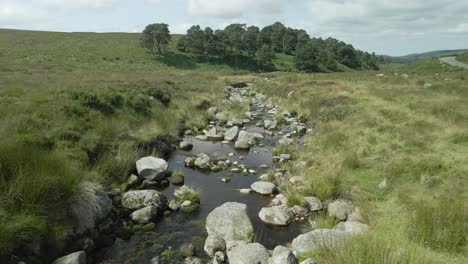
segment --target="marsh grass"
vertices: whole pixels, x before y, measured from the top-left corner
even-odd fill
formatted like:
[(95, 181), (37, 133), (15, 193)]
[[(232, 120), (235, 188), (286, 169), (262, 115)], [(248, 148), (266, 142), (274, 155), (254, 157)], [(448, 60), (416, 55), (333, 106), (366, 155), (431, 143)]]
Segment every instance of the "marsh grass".
[(397, 238), (390, 235), (374, 234), (370, 234), (366, 235), (353, 237), (345, 243), (339, 243), (334, 246), (327, 246), (319, 248), (317, 251), (306, 254), (301, 258), (311, 257), (318, 263), (340, 264), (342, 263), (353, 264), (373, 264), (377, 263), (388, 264), (422, 264), (431, 263), (424, 255), (411, 245), (403, 243)]

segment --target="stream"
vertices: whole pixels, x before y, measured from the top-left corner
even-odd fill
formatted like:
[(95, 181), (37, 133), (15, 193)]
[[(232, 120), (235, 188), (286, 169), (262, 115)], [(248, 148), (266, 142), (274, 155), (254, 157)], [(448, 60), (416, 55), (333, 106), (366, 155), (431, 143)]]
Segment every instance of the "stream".
[[(100, 250), (96, 263), (150, 263), (153, 258), (169, 250), (177, 251), (183, 243), (192, 243), (195, 247), (197, 256), (206, 260), (206, 256), (203, 250), (203, 245), (207, 235), (205, 228), (205, 219), (212, 210), (226, 202), (239, 202), (247, 205), (248, 215), (254, 227), (255, 235), (255, 241), (272, 250), (276, 245), (284, 245), (300, 234), (300, 223), (293, 222), (286, 227), (275, 227), (264, 224), (260, 219), (258, 214), (262, 207), (267, 206), (274, 196), (263, 196), (255, 193), (245, 194), (240, 193), (238, 189), (250, 188), (251, 184), (258, 180), (258, 176), (265, 173), (273, 167), (272, 153), (277, 141), (286, 133), (290, 132), (291, 127), (286, 125), (279, 126), (275, 131), (274, 135), (267, 135), (264, 128), (256, 125), (257, 122), (262, 122), (267, 119), (274, 119), (274, 114), (260, 102), (249, 94), (243, 97), (250, 99), (249, 111), (257, 114), (244, 127), (247, 132), (255, 132), (264, 134), (264, 139), (247, 151), (236, 150), (233, 142), (226, 143), (200, 140), (193, 136), (185, 136), (184, 141), (192, 142), (194, 148), (190, 151), (176, 150), (168, 161), (170, 171), (182, 171), (185, 177), (185, 185), (200, 191), (200, 209), (194, 212), (186, 213), (175, 211), (163, 216), (155, 222), (156, 226), (152, 231), (138, 231), (128, 240), (117, 239), (111, 247)], [(230, 182), (224, 182), (220, 179), (230, 172), (226, 170), (215, 172), (207, 172), (185, 166), (184, 162), (185, 158), (202, 153), (205, 153), (213, 157), (226, 157), (232, 162), (236, 161), (258, 172), (254, 174), (233, 173)], [(170, 200), (177, 186), (170, 184), (159, 189)], [(241, 89), (231, 89), (240, 94)], [(179, 262), (161, 262), (165, 263), (181, 263)]]

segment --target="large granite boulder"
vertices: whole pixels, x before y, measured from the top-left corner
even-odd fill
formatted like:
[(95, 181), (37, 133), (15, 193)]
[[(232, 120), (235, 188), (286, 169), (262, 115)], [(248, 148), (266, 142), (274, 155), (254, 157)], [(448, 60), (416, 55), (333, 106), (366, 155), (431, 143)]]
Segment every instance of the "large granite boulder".
[(228, 129), (227, 129), (224, 135), (224, 140), (231, 141), (235, 140), (237, 137), (239, 132), (239, 128), (238, 126), (234, 126)]
[(264, 136), (259, 133), (252, 133), (244, 131), (240, 131), (237, 139), (235, 143), (235, 148), (238, 149), (248, 150), (251, 146), (256, 144), (257, 140), (264, 138), (262, 137)]
[(86, 253), (83, 251), (79, 251), (59, 258), (55, 260), (52, 264), (86, 264)]
[(246, 244), (242, 244), (234, 247), (227, 252), (228, 259), (230, 264), (268, 264), (269, 260), (269, 255), (267, 249), (260, 244), (256, 243), (250, 243)]
[(165, 196), (159, 192), (155, 190), (137, 190), (133, 191), (130, 191), (123, 194), (121, 202), (123, 207), (131, 210), (135, 210), (143, 208), (149, 206), (153, 206), (159, 209), (159, 208), (163, 209), (165, 206), (167, 201)]
[(258, 182), (254, 182), (251, 186), (251, 189), (260, 194), (265, 195), (270, 195), (274, 192), (276, 187), (275, 186), (273, 183), (265, 181), (256, 181)]
[(315, 250), (323, 246), (332, 246), (341, 243), (345, 242), (349, 234), (341, 230), (331, 229), (317, 229), (312, 231), (305, 234), (300, 235), (292, 241), (292, 248), (296, 253), (296, 255), (308, 252), (312, 250)]
[(341, 221), (345, 221), (352, 212), (354, 211), (355, 207), (350, 201), (344, 200), (336, 200), (328, 204), (328, 215), (337, 219)]
[(282, 246), (276, 246), (273, 251), (272, 256), (270, 259), (269, 264), (297, 264), (297, 260), (296, 257), (292, 251), (292, 250), (286, 247)]
[(233, 202), (228, 202), (216, 208), (208, 214), (206, 221), (206, 228), (208, 235), (216, 235), (224, 239), (226, 242), (231, 241), (240, 241), (251, 242), (254, 236), (254, 230), (251, 222), (247, 214), (247, 206), (244, 204)]
[(204, 153), (200, 153), (202, 154), (199, 154), (195, 161), (195, 166), (201, 169), (209, 169), (211, 166), (212, 161), (210, 156)]
[(291, 214), (286, 211), (284, 207), (280, 206), (275, 206), (271, 207), (263, 207), (259, 213), (259, 216), (262, 221), (267, 224), (278, 226), (288, 226), (291, 221)]
[(149, 156), (150, 157), (145, 157), (140, 159), (136, 161), (136, 166), (139, 176), (152, 181), (157, 180), (161, 180), (166, 176), (166, 172), (168, 167), (168, 163), (163, 159), (158, 158)]

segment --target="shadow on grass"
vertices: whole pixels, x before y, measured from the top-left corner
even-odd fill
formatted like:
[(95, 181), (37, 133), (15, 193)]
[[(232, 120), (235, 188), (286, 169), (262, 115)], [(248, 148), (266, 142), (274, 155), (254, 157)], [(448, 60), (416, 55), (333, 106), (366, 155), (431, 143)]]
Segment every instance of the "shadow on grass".
[(183, 54), (171, 52), (167, 52), (162, 56), (157, 59), (162, 62), (168, 66), (173, 67), (180, 69), (188, 69), (190, 70), (195, 69), (199, 67), (196, 63), (192, 61), (191, 57)]

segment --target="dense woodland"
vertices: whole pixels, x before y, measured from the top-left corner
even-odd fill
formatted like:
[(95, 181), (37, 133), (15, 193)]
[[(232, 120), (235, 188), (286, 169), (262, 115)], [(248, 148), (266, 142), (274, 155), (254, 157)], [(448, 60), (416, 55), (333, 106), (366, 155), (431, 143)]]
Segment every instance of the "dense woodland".
[[(256, 26), (248, 26), (244, 24), (231, 24), (223, 29), (214, 30), (209, 27), (203, 28), (198, 25), (194, 25), (188, 29), (186, 34), (177, 40), (177, 48), (180, 52), (189, 53), (201, 61), (209, 61), (232, 62), (237, 69), (241, 64), (259, 71), (268, 71), (275, 70), (273, 62), (278, 53), (294, 57), (296, 70), (310, 72), (331, 72), (340, 71), (340, 64), (352, 69), (366, 69), (379, 70), (378, 63), (379, 59), (375, 54), (357, 50), (351, 45), (333, 38), (311, 38), (305, 30), (286, 27), (280, 21), (261, 29)], [(143, 32), (142, 43), (147, 48), (155, 55), (161, 55), (171, 40), (168, 24), (152, 24), (147, 26)]]

